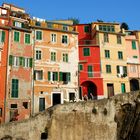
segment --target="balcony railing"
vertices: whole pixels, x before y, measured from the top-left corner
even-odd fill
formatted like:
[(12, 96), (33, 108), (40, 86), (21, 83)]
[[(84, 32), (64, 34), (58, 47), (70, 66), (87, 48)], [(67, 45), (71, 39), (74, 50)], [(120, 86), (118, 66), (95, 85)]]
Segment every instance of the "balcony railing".
[(89, 78), (101, 78), (101, 72), (90, 72), (80, 71), (80, 75), (79, 75), (81, 79), (86, 77)]
[(97, 41), (95, 40), (80, 40), (79, 43), (80, 46), (85, 46), (98, 45)]

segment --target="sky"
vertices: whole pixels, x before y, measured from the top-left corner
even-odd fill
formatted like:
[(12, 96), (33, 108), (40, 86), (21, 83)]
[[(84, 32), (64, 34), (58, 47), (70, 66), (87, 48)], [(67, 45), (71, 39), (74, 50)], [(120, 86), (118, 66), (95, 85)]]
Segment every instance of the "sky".
[(25, 9), (27, 14), (28, 13), (32, 16), (48, 20), (50, 20), (67, 19), (72, 17), (74, 18), (78, 18), (81, 24), (84, 23), (90, 23), (95, 21), (98, 19), (102, 20), (105, 22), (120, 22), (118, 23), (126, 22), (128, 25), (130, 30), (140, 30), (140, 0), (67, 0), (69, 1), (63, 0), (0, 0), (0, 4), (5, 3), (10, 3)]

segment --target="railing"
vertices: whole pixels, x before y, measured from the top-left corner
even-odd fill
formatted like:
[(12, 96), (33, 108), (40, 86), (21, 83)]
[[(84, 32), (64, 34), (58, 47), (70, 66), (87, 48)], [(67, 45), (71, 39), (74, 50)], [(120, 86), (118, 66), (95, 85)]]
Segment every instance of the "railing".
[(84, 79), (85, 77), (90, 78), (101, 78), (101, 72), (90, 72), (80, 71), (79, 75), (82, 80), (82, 76)]
[(98, 45), (97, 41), (95, 40), (80, 40), (79, 43), (79, 45), (84, 46), (97, 45)]

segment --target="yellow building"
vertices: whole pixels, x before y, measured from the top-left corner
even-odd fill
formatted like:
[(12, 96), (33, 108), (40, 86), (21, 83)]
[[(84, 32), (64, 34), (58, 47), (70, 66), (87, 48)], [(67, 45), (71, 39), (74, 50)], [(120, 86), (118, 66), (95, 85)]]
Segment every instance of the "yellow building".
[(42, 19), (37, 18), (33, 18), (35, 19), (31, 20), (31, 25), (33, 30), (34, 38), (34, 73), (34, 81), (33, 85), (34, 89), (34, 112), (36, 112), (44, 110), (44, 109), (54, 105), (63, 103), (66, 101), (71, 101), (76, 100), (79, 98), (78, 91), (78, 36), (77, 32), (75, 32), (73, 27), (72, 26), (71, 22), (64, 22), (50, 21), (46, 21)]
[(126, 51), (125, 38), (125, 34), (120, 29), (120, 24), (116, 23), (115, 23), (96, 22), (92, 23), (92, 36), (99, 44), (100, 48), (101, 68), (103, 80), (104, 88), (104, 97), (109, 97), (120, 93), (129, 92), (130, 90), (127, 73), (127, 60)]

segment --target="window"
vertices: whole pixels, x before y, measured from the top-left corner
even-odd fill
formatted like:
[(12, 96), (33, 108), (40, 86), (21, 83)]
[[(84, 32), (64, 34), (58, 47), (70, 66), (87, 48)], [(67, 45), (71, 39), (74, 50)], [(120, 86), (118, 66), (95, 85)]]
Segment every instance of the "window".
[(53, 24), (51, 23), (47, 23), (48, 28), (53, 28)]
[(64, 54), (63, 55), (63, 62), (68, 62), (68, 54), (66, 53)]
[(63, 26), (63, 30), (66, 31), (68, 30), (68, 26), (64, 25)]
[(15, 66), (19, 66), (19, 57), (13, 56), (13, 61), (14, 59), (13, 64)]
[(5, 31), (0, 31), (0, 43), (3, 43), (5, 40)]
[(118, 59), (123, 59), (123, 52), (119, 51), (118, 52)]
[(122, 43), (121, 40), (121, 36), (119, 35), (117, 35), (117, 44), (121, 44)]
[(39, 98), (39, 111), (41, 111), (45, 110), (45, 98)]
[(73, 101), (74, 103), (75, 97), (75, 93), (69, 93), (69, 101)]
[(84, 26), (84, 32), (88, 33), (90, 30), (89, 31), (89, 26)]
[(63, 81), (63, 84), (68, 84), (68, 83), (71, 79), (71, 74), (68, 72), (59, 72), (59, 81)]
[(28, 109), (28, 102), (23, 102), (23, 107), (26, 109)]
[(36, 40), (42, 40), (42, 31), (36, 31)]
[(18, 94), (19, 80), (17, 79), (12, 79), (12, 88), (11, 97), (14, 98), (18, 98)]
[(25, 34), (25, 42), (26, 44), (30, 44), (30, 34)]
[(36, 50), (36, 60), (41, 60), (41, 51), (40, 50)]
[(130, 72), (132, 73), (136, 73), (137, 72), (137, 68), (136, 65), (132, 65), (131, 67), (130, 65)]
[(110, 58), (110, 51), (109, 50), (105, 50), (105, 58)]
[(19, 42), (19, 39), (20, 33), (16, 31), (14, 33), (14, 40), (15, 42)]
[(56, 34), (51, 34), (51, 42), (55, 43), (56, 41)]
[(62, 35), (62, 43), (64, 44), (68, 44), (68, 36), (66, 35)]
[(79, 69), (80, 71), (83, 70), (83, 65), (81, 64), (79, 64)]
[(2, 108), (0, 108), (0, 117), (2, 117)]
[(139, 57), (137, 56), (133, 56), (133, 58), (137, 59)]
[(109, 42), (109, 38), (107, 33), (104, 33), (104, 42)]
[(58, 72), (52, 72), (48, 71), (48, 81), (58, 81)]
[(24, 66), (26, 67), (30, 67), (30, 58), (24, 58), (24, 63), (25, 61)]
[(125, 66), (118, 66), (116, 67), (117, 73), (118, 74), (120, 74), (117, 76), (122, 77), (126, 77), (127, 75), (127, 67)]
[(111, 32), (115, 32), (115, 27), (114, 26), (106, 25), (99, 25), (99, 29), (100, 31)]
[(35, 70), (34, 73), (34, 80), (43, 80), (43, 70)]
[(111, 65), (106, 65), (106, 73), (111, 73)]
[(134, 39), (132, 42), (132, 49), (136, 49), (136, 43)]
[(51, 52), (51, 61), (56, 61), (56, 52)]
[(88, 77), (93, 77), (93, 73), (92, 70), (93, 72), (92, 67), (90, 64), (88, 67)]
[(90, 56), (90, 49), (88, 48), (83, 48), (83, 55), (86, 56)]
[(13, 24), (16, 28), (17, 27), (21, 28), (22, 27), (22, 23), (17, 21), (14, 21)]
[(11, 107), (9, 108), (15, 108), (13, 109), (17, 108), (17, 104), (11, 104)]
[(36, 21), (35, 25), (37, 26), (41, 26), (41, 23), (38, 21)]

